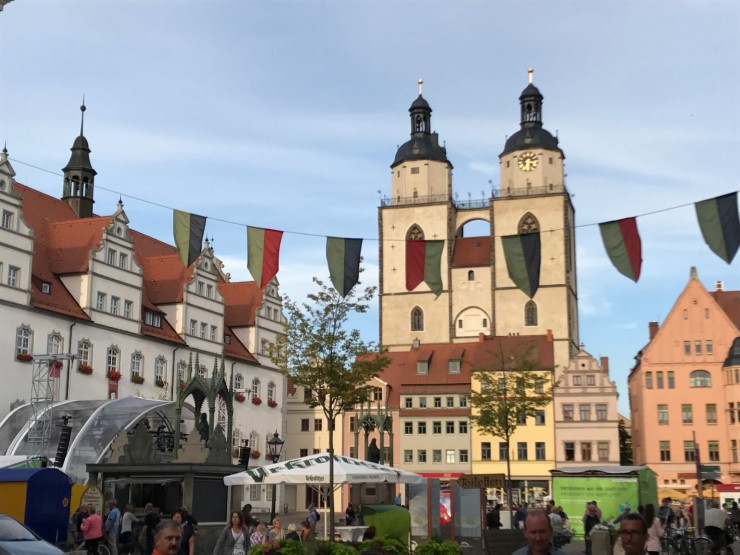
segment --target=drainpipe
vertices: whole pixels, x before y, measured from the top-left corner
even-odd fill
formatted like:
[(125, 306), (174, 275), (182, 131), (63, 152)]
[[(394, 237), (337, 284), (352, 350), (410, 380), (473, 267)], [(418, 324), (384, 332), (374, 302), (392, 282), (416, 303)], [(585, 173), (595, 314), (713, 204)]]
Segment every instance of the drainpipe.
[[(178, 346), (173, 349), (172, 358), (171, 383), (170, 393), (171, 397), (170, 401), (174, 401), (174, 388), (176, 377), (176, 367), (175, 354), (179, 348)], [(179, 388), (179, 383), (178, 386)]]
[[(71, 374), (71, 366), (74, 362), (74, 358), (67, 360), (67, 372), (65, 390), (65, 400), (69, 400), (69, 394)], [(68, 349), (67, 352), (72, 353), (71, 349), (72, 347), (72, 332), (77, 322), (73, 321), (70, 326), (69, 331)]]

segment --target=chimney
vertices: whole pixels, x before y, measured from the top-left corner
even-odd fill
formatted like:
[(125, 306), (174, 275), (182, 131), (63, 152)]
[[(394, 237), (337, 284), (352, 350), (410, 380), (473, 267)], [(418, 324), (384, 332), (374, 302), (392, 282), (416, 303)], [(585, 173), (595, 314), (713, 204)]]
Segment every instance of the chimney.
[(486, 336), (485, 335), (483, 332), (479, 332), (479, 342), (484, 342)]
[(412, 341), (412, 345), (411, 345), (413, 350), (419, 350), (420, 344), (420, 340), (417, 338)]
[(609, 358), (605, 356), (601, 356), (603, 357), (600, 357), (600, 363), (602, 371), (603, 371), (608, 374), (609, 368)]
[(658, 322), (649, 322), (649, 339), (652, 340), (657, 334), (659, 327), (659, 326)]
[(717, 280), (715, 286), (717, 291), (723, 291), (723, 281), (719, 280)]
[(550, 329), (548, 329), (546, 334), (548, 343), (552, 343), (553, 341), (553, 337), (552, 330)]

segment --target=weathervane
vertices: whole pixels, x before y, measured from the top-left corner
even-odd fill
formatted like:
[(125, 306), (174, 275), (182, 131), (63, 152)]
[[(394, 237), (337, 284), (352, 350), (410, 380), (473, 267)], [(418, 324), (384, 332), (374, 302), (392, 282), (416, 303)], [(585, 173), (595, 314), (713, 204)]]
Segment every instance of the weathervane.
[(534, 73), (533, 67), (530, 66), (528, 69), (528, 80), (529, 84), (532, 84), (533, 82), (533, 71)]
[(423, 79), (424, 78), (419, 78), (418, 81), (419, 94), (420, 96), (422, 95)]

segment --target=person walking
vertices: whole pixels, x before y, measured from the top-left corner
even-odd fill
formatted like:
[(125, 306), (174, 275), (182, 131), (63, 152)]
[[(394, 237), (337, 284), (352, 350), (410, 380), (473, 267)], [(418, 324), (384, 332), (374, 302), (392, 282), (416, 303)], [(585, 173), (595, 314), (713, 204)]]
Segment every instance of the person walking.
[(535, 509), (528, 512), (523, 522), (523, 532), (527, 545), (514, 551), (511, 555), (566, 555), (563, 551), (553, 546), (552, 541), (553, 532), (551, 523), (548, 514), (543, 510), (539, 509)]
[(316, 507), (312, 502), (308, 508), (308, 512), (309, 512), (307, 520), (309, 524), (310, 529), (314, 537), (316, 536), (316, 523), (320, 520), (320, 516)]
[(649, 555), (659, 555), (661, 550), (661, 539), (664, 534), (664, 528), (660, 519), (656, 516), (654, 504), (646, 504), (644, 519), (648, 529), (647, 532), (648, 533), (646, 545), (646, 550)]
[(187, 522), (185, 512), (181, 509), (176, 509), (172, 514), (172, 520), (179, 526), (181, 534), (181, 542), (178, 555), (194, 555), (195, 551), (195, 532), (193, 526)]
[(286, 539), (289, 540), (296, 541), (300, 542), (302, 540), (297, 532), (297, 528), (295, 524), (296, 523), (289, 523), (288, 527), (287, 528), (288, 532), (286, 535)]
[(97, 512), (95, 507), (91, 505), (89, 507), (89, 514), (83, 521), (81, 525), (81, 529), (83, 533), (85, 544), (85, 548), (88, 554), (89, 555), (97, 555), (99, 544), (103, 536), (103, 522), (101, 516)]
[(302, 542), (311, 541), (315, 539), (315, 534), (311, 531), (309, 521), (305, 520), (300, 523), (302, 528), (300, 537)]
[(129, 503), (124, 506), (124, 512), (121, 521), (120, 539), (123, 549), (123, 553), (130, 553), (134, 538), (133, 531), (134, 533), (134, 524), (139, 522), (134, 514), (132, 505)]
[(264, 544), (266, 540), (266, 527), (264, 523), (259, 523), (256, 527), (255, 531), (251, 534), (250, 539), (250, 544), (253, 545), (260, 544)]
[(155, 509), (152, 503), (147, 503), (145, 506), (145, 512), (144, 521), (145, 527), (143, 533), (145, 537), (144, 541), (147, 555), (151, 554), (154, 548), (154, 532), (161, 520), (158, 513)]
[(584, 536), (586, 548), (586, 555), (591, 555), (592, 551), (592, 542), (590, 536), (591, 531), (600, 521), (597, 515), (596, 507), (591, 503), (587, 503), (585, 513), (583, 518), (584, 532)]
[(356, 518), (356, 516), (352, 503), (348, 503), (348, 505), (345, 511), (345, 522), (347, 526), (349, 526), (353, 525)]
[(118, 548), (117, 550), (121, 521), (121, 513), (117, 506), (117, 502), (115, 499), (111, 499), (108, 504), (109, 506), (109, 512), (106, 518), (104, 528), (104, 534), (107, 541), (107, 545), (111, 555), (118, 555)]
[(75, 513), (74, 513), (72, 518), (75, 529), (75, 539), (77, 544), (83, 543), (84, 539), (84, 534), (81, 528), (82, 523), (89, 514), (89, 509), (88, 505), (81, 503), (79, 507)]
[(647, 527), (643, 517), (636, 513), (628, 513), (622, 519), (620, 525), (619, 536), (623, 550), (625, 555), (645, 555), (645, 550), (648, 533)]
[(249, 552), (250, 546), (251, 548), (248, 530), (244, 525), (242, 513), (239, 511), (232, 511), (230, 517), (229, 521), (219, 536), (212, 555), (244, 555)]
[(272, 523), (272, 527), (267, 534), (268, 539), (273, 542), (278, 542), (285, 538), (285, 530), (281, 528), (281, 522), (279, 518), (275, 518)]

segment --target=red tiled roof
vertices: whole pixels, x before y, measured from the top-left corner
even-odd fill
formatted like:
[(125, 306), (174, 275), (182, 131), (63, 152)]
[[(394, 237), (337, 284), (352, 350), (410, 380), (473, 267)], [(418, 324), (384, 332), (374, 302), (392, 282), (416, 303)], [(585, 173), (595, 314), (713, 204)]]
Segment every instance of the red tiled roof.
[(162, 328), (148, 325), (144, 323), (141, 324), (141, 330), (142, 334), (159, 339), (169, 341), (183, 345), (187, 344), (169, 323), (166, 318), (162, 318)]
[(452, 262), (452, 268), (491, 266), (491, 239), (488, 235), (479, 237), (459, 238), (455, 240), (453, 257)]
[(111, 222), (111, 217), (94, 217), (56, 222), (49, 222), (48, 227), (49, 234), (46, 243), (51, 266), (56, 274), (76, 274), (88, 272), (91, 253), (102, 241), (103, 229), (109, 226)]
[(231, 335), (230, 343), (224, 343), (224, 355), (250, 362), (257, 364), (257, 360), (241, 341), (237, 337), (231, 328), (226, 327), (226, 333)]
[(191, 278), (194, 271), (194, 265), (186, 269), (178, 255), (170, 255), (146, 257), (138, 256), (138, 260), (144, 271), (144, 285), (148, 300), (156, 305), (180, 303), (183, 299), (185, 285)]
[(231, 283), (219, 282), (219, 290), (224, 298), (225, 310), (225, 324), (232, 327), (239, 327), (254, 326), (256, 319), (256, 313), (263, 300), (263, 295), (262, 290), (257, 287), (256, 282), (235, 282)]
[(710, 293), (721, 308), (738, 329), (740, 329), (740, 291), (730, 291), (719, 290)]

